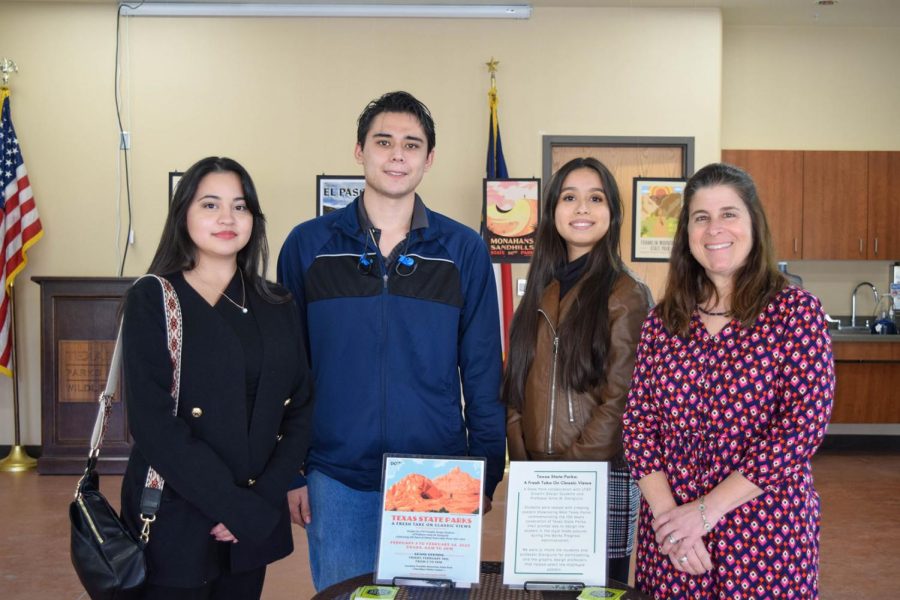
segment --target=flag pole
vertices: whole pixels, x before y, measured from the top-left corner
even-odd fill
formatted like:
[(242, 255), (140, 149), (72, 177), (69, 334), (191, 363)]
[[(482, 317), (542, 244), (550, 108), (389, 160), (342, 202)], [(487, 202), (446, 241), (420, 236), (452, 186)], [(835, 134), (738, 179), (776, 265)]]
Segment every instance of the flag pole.
[(13, 412), (14, 426), (14, 444), (7, 457), (0, 462), (0, 472), (21, 472), (36, 468), (37, 461), (27, 453), (26, 449), (21, 445), (20, 414), (17, 356), (16, 344), (17, 340), (15, 302), (15, 285), (11, 282), (8, 289), (11, 325), (12, 349)]
[[(503, 360), (505, 364), (509, 349), (509, 330), (513, 314), (512, 286), (511, 267), (510, 263), (505, 261), (500, 263), (501, 296), (502, 300), (501, 321), (501, 333), (503, 340), (503, 348), (506, 349)], [(497, 98), (496, 73), (500, 63), (492, 57), (486, 65), (489, 71), (491, 87), (489, 92), (492, 112), (492, 126), (496, 126), (495, 118), (498, 102)], [(497, 162), (497, 143), (496, 139), (492, 150), (495, 165)], [(495, 173), (495, 177), (500, 175)], [(497, 135), (499, 136), (499, 129)]]
[[(13, 392), (14, 444), (6, 458), (0, 461), (0, 472), (18, 472), (25, 471), (35, 468), (37, 461), (29, 455), (21, 443), (20, 418), (20, 410), (16, 342), (17, 338), (13, 281), (9, 280), (7, 288), (2, 291), (9, 296), (10, 325)], [(8, 82), (10, 74), (19, 72), (16, 63), (4, 56), (0, 65), (0, 89), (8, 90)]]

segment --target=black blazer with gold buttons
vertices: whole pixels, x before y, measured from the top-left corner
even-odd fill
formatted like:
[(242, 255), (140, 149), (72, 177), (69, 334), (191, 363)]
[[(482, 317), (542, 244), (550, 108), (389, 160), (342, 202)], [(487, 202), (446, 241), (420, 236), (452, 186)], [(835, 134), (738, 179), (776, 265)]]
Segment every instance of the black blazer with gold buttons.
[(182, 311), (183, 330), (180, 397), (177, 415), (172, 414), (174, 403), (170, 393), (173, 369), (167, 349), (161, 286), (154, 278), (142, 278), (132, 287), (126, 299), (123, 322), (125, 400), (129, 426), (134, 442), (122, 488), (122, 516), (135, 532), (140, 532), (139, 505), (148, 465), (152, 465), (166, 481), (160, 506), (147, 549), (152, 584), (176, 587), (197, 587), (219, 575), (221, 547), (208, 532), (221, 521), (239, 541), (230, 545), (231, 571), (238, 572), (263, 566), (292, 552), (293, 546), (286, 491), (303, 464), (309, 442), (312, 413), (311, 388), (302, 327), (295, 302), (269, 303), (247, 285), (246, 302), (259, 329), (262, 351), (262, 366), (252, 413), (248, 419), (243, 349), (238, 336), (222, 316), (188, 285), (180, 272), (166, 276), (176, 290)]

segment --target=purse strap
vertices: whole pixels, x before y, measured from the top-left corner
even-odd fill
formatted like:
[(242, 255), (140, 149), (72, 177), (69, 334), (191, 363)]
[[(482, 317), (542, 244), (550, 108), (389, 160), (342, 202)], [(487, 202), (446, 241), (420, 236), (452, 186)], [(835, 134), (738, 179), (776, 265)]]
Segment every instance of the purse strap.
[[(173, 374), (170, 392), (174, 402), (172, 414), (177, 417), (179, 401), (182, 341), (182, 316), (180, 306), (176, 292), (170, 282), (163, 278), (155, 275), (145, 275), (158, 279), (163, 289), (163, 302), (165, 314), (167, 341), (167, 345), (173, 369)], [(164, 478), (155, 471), (151, 465), (148, 470), (144, 488), (158, 490), (160, 495), (165, 484)]]
[[(120, 324), (108, 375), (106, 387), (99, 397), (99, 407), (92, 434), (87, 467), (76, 488), (76, 498), (80, 495), (83, 482), (92, 477), (109, 424), (109, 418), (118, 383), (122, 359), (122, 325)], [(177, 294), (169, 281), (157, 275), (149, 274), (137, 278), (136, 282), (145, 277), (154, 277), (162, 286), (162, 299), (165, 317), (168, 350), (173, 369), (173, 374), (170, 392), (174, 402), (172, 414), (177, 415), (179, 402), (182, 344), (182, 316)], [(164, 478), (151, 466), (148, 471), (141, 499), (140, 509), (143, 526), (140, 539), (145, 543), (149, 541), (149, 525), (155, 521), (165, 483)]]

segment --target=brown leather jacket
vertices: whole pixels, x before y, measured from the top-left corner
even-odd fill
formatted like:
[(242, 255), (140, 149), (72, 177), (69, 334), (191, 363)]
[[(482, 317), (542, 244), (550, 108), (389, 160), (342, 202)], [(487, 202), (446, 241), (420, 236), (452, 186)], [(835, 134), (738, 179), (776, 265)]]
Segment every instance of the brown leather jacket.
[(563, 388), (556, 373), (554, 342), (559, 323), (565, 318), (583, 281), (579, 282), (559, 301), (559, 282), (554, 280), (547, 286), (542, 299), (534, 360), (527, 376), (524, 407), (521, 413), (513, 407), (508, 408), (507, 431), (510, 460), (580, 460), (609, 461), (622, 455), (622, 417), (633, 371), (636, 351), (642, 324), (650, 309), (650, 293), (647, 287), (625, 272), (616, 281), (609, 299), (609, 314), (611, 339), (605, 381), (588, 393), (578, 393)]

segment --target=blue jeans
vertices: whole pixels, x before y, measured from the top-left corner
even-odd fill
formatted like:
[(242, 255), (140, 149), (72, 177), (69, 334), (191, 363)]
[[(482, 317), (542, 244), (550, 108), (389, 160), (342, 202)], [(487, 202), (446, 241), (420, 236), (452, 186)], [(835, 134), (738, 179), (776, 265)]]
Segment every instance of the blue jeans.
[(369, 492), (352, 489), (318, 471), (313, 471), (307, 475), (307, 481), (312, 520), (306, 528), (310, 563), (314, 587), (319, 591), (346, 579), (362, 574), (373, 572), (376, 567), (379, 525), (381, 509), (381, 494), (377, 491)]

